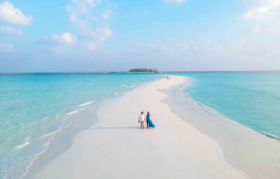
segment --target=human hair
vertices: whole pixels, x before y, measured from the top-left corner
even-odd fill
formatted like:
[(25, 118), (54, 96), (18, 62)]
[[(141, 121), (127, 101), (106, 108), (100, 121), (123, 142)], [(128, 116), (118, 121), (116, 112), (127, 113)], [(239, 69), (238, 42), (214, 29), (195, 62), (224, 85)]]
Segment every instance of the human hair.
[(142, 110), (141, 114), (145, 113), (143, 112)]
[(147, 112), (148, 115), (151, 115), (149, 114), (151, 113)]

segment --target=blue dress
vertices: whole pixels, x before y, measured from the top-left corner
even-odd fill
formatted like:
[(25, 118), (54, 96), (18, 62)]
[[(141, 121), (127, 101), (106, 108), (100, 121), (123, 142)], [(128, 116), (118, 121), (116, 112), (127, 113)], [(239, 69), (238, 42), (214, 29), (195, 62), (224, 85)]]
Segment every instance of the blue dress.
[(155, 126), (150, 118), (150, 115), (147, 115), (146, 117), (147, 123), (147, 128), (149, 123), (149, 127), (155, 128)]

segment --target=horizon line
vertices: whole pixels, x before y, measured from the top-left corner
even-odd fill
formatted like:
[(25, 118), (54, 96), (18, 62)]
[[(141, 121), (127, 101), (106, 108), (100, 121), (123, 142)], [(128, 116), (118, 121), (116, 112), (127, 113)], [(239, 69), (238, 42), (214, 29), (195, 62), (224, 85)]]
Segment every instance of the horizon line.
[[(87, 74), (94, 73), (100, 73), (104, 74), (113, 73), (150, 73), (148, 72), (138, 72), (120, 71), (89, 71), (81, 72), (83, 71), (80, 71), (76, 72), (0, 72), (0, 74), (75, 74), (73, 73), (80, 74), (84, 74), (89, 73)], [(222, 70), (204, 70), (206, 71), (200, 70), (184, 71), (178, 70), (180, 71), (159, 71), (159, 73), (174, 72), (280, 72), (280, 70), (230, 70), (226, 71)]]

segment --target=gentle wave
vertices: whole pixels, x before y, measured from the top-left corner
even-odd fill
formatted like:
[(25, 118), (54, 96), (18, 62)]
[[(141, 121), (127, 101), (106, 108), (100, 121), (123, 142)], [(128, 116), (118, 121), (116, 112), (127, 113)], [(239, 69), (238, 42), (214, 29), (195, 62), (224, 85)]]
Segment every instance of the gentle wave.
[(276, 136), (273, 134), (265, 132), (259, 132), (262, 134), (273, 139), (279, 140), (280, 142), (280, 138)]
[(82, 106), (86, 106), (91, 104), (95, 102), (96, 101), (90, 101), (79, 105), (77, 105), (81, 107)]
[(81, 111), (85, 109), (81, 109), (74, 111), (73, 111), (65, 114), (70, 115), (80, 112), (78, 111)]
[(29, 137), (25, 139), (25, 143), (19, 145), (15, 147), (15, 149), (19, 149), (25, 147), (29, 145), (29, 141), (30, 137)]
[(205, 111), (208, 113), (213, 115), (228, 122), (233, 123), (238, 123), (236, 122), (222, 114), (210, 107), (197, 101), (193, 98), (192, 97), (191, 95), (186, 92), (185, 91), (185, 95), (188, 99), (189, 98), (196, 103)]
[(50, 143), (50, 142), (53, 138), (55, 133), (59, 132), (60, 130), (61, 132), (61, 127), (60, 129), (56, 131), (42, 136), (42, 137), (46, 137), (52, 135), (52, 136), (47, 142), (47, 143), (42, 145), (42, 146), (44, 149), (40, 152), (34, 155), (34, 158), (31, 160), (29, 165), (27, 166), (26, 171), (19, 179), (21, 179), (25, 177), (29, 171), (29, 170), (33, 163), (37, 158), (38, 156), (44, 153), (47, 149)]
[(59, 129), (53, 132), (46, 134), (43, 135), (39, 138), (43, 138), (56, 134), (56, 133), (61, 131), (61, 126)]

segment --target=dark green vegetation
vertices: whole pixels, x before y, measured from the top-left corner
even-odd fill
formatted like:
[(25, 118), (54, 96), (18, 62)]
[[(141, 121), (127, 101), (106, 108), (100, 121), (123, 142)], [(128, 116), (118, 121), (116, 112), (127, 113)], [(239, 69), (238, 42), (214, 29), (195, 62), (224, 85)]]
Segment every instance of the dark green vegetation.
[(160, 72), (156, 69), (154, 68), (152, 69), (142, 68), (138, 68), (136, 69), (132, 69), (128, 71), (131, 72), (137, 73), (139, 72), (150, 73), (158, 73)]

